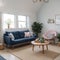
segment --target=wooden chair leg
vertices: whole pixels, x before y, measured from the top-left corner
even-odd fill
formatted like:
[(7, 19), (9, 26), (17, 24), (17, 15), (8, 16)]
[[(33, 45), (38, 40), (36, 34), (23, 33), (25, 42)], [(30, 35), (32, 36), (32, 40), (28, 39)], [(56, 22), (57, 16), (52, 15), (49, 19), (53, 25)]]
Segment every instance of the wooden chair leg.
[(48, 45), (46, 45), (46, 49), (48, 50)]

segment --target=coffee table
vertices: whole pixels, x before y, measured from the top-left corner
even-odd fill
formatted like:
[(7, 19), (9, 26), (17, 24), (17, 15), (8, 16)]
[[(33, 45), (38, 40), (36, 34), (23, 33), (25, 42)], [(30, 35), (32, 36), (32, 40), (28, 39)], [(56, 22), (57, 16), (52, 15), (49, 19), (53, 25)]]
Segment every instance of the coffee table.
[(42, 43), (38, 41), (33, 41), (31, 42), (32, 46), (32, 50), (34, 51), (34, 46), (40, 46), (38, 47), (42, 46), (42, 52), (44, 55), (44, 47), (45, 45), (48, 51), (48, 47), (49, 43), (50, 42), (46, 41), (43, 43)]

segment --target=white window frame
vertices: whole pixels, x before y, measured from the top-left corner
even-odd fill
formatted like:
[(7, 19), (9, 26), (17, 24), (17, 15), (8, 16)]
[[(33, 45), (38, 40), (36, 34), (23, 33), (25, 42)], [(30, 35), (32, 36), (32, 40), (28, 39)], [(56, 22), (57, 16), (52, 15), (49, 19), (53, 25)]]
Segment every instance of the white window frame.
[[(27, 25), (28, 16), (25, 16), (26, 18), (26, 27), (25, 28), (29, 28), (27, 27), (28, 23)], [(23, 16), (25, 15), (17, 15), (19, 16)], [(22, 22), (18, 20), (18, 23), (20, 22)], [(20, 24), (18, 24), (18, 29), (19, 27), (19, 25)], [(20, 28), (24, 28), (23, 27), (20, 27)], [(19, 19), (19, 18), (18, 17), (18, 19)]]
[(4, 29), (3, 25), (4, 23), (3, 24), (4, 20), (3, 19), (4, 19), (3, 15), (5, 14), (9, 15), (13, 15), (14, 17), (14, 27), (12, 28), (10, 27), (9, 29), (11, 29), (15, 28), (15, 15), (14, 14), (2, 13), (2, 25), (3, 30), (4, 30), (8, 29), (8, 27)]
[[(21, 15), (17, 15), (11, 14), (9, 15), (14, 15), (14, 28), (9, 28), (10, 29), (15, 29), (15, 28), (19, 29), (18, 22), (19, 22), (18, 17), (19, 16), (25, 16), (26, 18), (26, 27), (24, 27), (28, 29), (30, 26), (29, 20), (29, 16)], [(3, 18), (3, 14), (10, 14), (8, 13), (2, 13), (1, 17), (2, 15), (2, 27), (3, 31), (8, 30), (8, 28), (5, 28), (4, 29), (3, 23), (4, 25), (3, 20), (4, 22)], [(24, 29), (23, 27), (22, 29)]]

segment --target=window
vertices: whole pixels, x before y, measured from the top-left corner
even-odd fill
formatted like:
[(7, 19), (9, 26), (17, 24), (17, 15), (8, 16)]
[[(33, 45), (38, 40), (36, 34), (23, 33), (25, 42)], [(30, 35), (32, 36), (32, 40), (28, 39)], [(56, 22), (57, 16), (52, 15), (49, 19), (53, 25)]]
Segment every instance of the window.
[(17, 28), (29, 28), (29, 17), (27, 16), (23, 16), (21, 15), (17, 16), (10, 14), (2, 14), (2, 26), (3, 30), (8, 29), (15, 28), (19, 27)]
[(14, 15), (8, 14), (3, 14), (2, 17), (2, 21), (3, 29), (14, 28), (15, 27), (14, 24)]
[(27, 16), (23, 16), (19, 15), (18, 18), (18, 28), (27, 28)]

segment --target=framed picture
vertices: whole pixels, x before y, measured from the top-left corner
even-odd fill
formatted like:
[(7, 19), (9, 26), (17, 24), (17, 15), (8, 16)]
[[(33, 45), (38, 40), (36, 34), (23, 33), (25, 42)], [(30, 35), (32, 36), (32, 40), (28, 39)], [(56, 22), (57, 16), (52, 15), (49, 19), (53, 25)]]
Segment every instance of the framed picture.
[(48, 23), (50, 23), (50, 24), (55, 22), (54, 19), (48, 19)]
[(60, 24), (60, 15), (56, 15), (55, 19), (56, 21), (55, 22), (56, 24)]
[(32, 0), (33, 2), (34, 3), (35, 3), (39, 0)]

